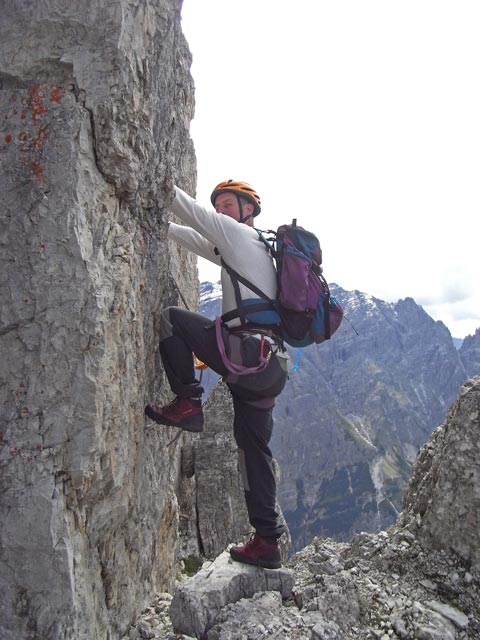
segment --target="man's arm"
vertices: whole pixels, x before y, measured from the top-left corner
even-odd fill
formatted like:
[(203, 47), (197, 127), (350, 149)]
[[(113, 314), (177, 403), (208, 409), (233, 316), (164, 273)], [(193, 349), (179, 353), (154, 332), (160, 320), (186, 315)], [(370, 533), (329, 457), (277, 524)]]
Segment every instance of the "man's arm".
[(238, 222), (227, 216), (217, 214), (213, 208), (206, 208), (201, 205), (193, 198), (177, 187), (175, 187), (176, 196), (172, 204), (171, 209), (183, 222), (194, 230), (213, 245), (219, 248), (220, 252), (226, 255), (230, 255), (235, 248), (237, 242), (238, 232)]
[(210, 261), (216, 264), (220, 264), (220, 256), (214, 253), (215, 246), (196, 231), (189, 227), (180, 225), (170, 222), (168, 230), (168, 238), (176, 242), (197, 255)]

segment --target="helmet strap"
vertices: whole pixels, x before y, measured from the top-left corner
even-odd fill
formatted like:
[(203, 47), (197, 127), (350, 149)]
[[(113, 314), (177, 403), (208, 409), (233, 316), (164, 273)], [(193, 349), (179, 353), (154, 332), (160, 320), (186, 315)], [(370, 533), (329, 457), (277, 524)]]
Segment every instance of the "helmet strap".
[(243, 205), (241, 201), (241, 197), (237, 194), (235, 194), (237, 199), (239, 208), (240, 216), (239, 222), (241, 223), (245, 223), (249, 220), (254, 217), (253, 213), (245, 217), (243, 215)]
[(242, 223), (244, 222), (243, 212), (243, 208), (240, 196), (237, 194), (235, 194), (238, 204), (240, 216), (239, 222)]

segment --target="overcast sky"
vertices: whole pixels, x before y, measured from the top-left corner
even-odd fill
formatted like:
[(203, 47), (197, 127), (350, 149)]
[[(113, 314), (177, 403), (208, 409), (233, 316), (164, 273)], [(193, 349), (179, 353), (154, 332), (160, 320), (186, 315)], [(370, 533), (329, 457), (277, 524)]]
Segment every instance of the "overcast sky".
[[(252, 183), (262, 198), (262, 215), (255, 221), (260, 228), (274, 228), (296, 216), (299, 224), (317, 233), (322, 246), (326, 279), (350, 290), (357, 289), (391, 302), (411, 295), (435, 319), (444, 321), (455, 338), (474, 333), (480, 323), (479, 236), (480, 192), (480, 0), (401, 0), (305, 0), (297, 4), (283, 0), (183, 0), (183, 29), (193, 55), (192, 73), (196, 89), (196, 113), (190, 130), (195, 144), (198, 169), (197, 199), (207, 204), (212, 187), (230, 177)], [(218, 280), (219, 270), (199, 261), (200, 280)]]

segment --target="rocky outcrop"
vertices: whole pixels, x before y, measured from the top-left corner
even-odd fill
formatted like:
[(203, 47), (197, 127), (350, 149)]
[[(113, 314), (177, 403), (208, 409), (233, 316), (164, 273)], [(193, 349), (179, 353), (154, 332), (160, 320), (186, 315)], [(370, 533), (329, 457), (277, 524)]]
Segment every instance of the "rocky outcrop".
[(193, 113), (193, 85), (189, 72), (190, 54), (180, 29), (180, 0), (67, 2), (19, 0), (4, 4), (0, 24), (0, 115), (2, 298), (0, 314), (0, 476), (0, 619), (2, 639), (117, 638), (154, 591), (168, 589), (174, 579), (181, 476), (181, 450), (188, 436), (169, 446), (169, 432), (142, 432), (145, 400), (165, 401), (167, 393), (158, 360), (157, 329), (160, 308), (179, 300), (174, 280), (193, 309), (197, 303), (196, 270), (193, 259), (166, 241), (167, 210), (172, 197), (172, 176), (192, 193), (195, 185), (195, 161), (188, 129)]
[(418, 538), (435, 549), (453, 550), (469, 565), (480, 571), (480, 423), (480, 377), (476, 377), (464, 385), (457, 400), (450, 410), (444, 424), (437, 429), (419, 453), (404, 501), (404, 518), (413, 517), (418, 521)]
[[(238, 590), (232, 589), (232, 598), (228, 597), (228, 589), (214, 581), (216, 565), (205, 566), (198, 578), (201, 588), (195, 589), (195, 578), (180, 585), (170, 607), (175, 625), (180, 607), (190, 603), (188, 632), (195, 637), (210, 640), (264, 640), (268, 638), (279, 640), (414, 640), (420, 638), (432, 640), (476, 640), (480, 635), (480, 565), (478, 561), (480, 508), (478, 499), (480, 378), (475, 378), (464, 385), (443, 426), (436, 431), (422, 449), (414, 466), (410, 487), (405, 497), (405, 510), (395, 524), (385, 532), (357, 534), (349, 543), (317, 538), (286, 563), (295, 580), (291, 595), (273, 590), (279, 588), (257, 584), (254, 597), (250, 592), (239, 598)], [(158, 614), (151, 608), (131, 631), (130, 639), (145, 637), (173, 640), (175, 635), (166, 615), (168, 600), (161, 595), (156, 603)], [(213, 603), (212, 608), (206, 613), (206, 603)], [(244, 574), (239, 567), (236, 580)], [(440, 532), (439, 523), (443, 518), (444, 526)], [(262, 569), (246, 568), (256, 573)], [(219, 565), (225, 566), (225, 560), (219, 560)]]
[[(265, 640), (350, 640), (415, 640), (419, 638), (438, 640), (476, 640), (480, 634), (480, 572), (466, 568), (460, 558), (452, 552), (436, 551), (422, 545), (412, 529), (397, 526), (377, 534), (357, 534), (349, 544), (318, 538), (294, 556), (287, 566), (295, 581), (291, 596), (282, 598), (280, 591), (258, 584), (259, 591), (255, 595), (234, 599), (220, 608), (221, 600), (213, 600), (220, 587), (212, 580), (204, 582), (202, 589), (192, 595), (190, 615), (188, 638), (204, 638), (208, 640)], [(169, 606), (176, 622), (177, 604), (172, 605), (172, 597), (162, 593), (130, 631), (129, 640), (144, 638), (171, 640), (178, 638), (167, 612)], [(215, 602), (209, 617), (205, 612), (207, 603)], [(177, 601), (185, 603), (187, 592), (182, 592)], [(210, 567), (202, 570), (205, 577)], [(237, 579), (243, 574), (238, 570)]]
[(170, 607), (169, 613), (175, 632), (184, 633), (200, 638), (217, 622), (217, 618), (223, 607), (245, 598), (251, 598), (257, 593), (267, 591), (278, 591), (285, 599), (291, 595), (294, 583), (292, 571), (285, 569), (266, 570), (233, 562), (228, 552), (224, 552), (212, 563), (207, 564), (189, 581), (177, 588)]

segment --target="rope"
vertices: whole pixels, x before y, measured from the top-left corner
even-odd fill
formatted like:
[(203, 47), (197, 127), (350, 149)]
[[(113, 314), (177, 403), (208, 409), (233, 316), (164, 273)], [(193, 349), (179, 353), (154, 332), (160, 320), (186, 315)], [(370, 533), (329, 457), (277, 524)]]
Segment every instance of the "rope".
[(185, 307), (188, 311), (190, 311), (189, 307), (177, 283), (175, 279), (171, 273), (170, 272), (170, 276), (173, 283)]
[[(184, 431), (180, 429), (176, 436), (169, 442), (164, 446), (159, 448), (162, 450), (168, 448), (177, 441)], [(146, 424), (144, 428), (146, 430), (150, 430), (152, 427), (161, 426), (154, 422), (149, 422), (151, 423)]]
[(344, 314), (344, 319), (346, 319), (351, 326), (357, 336), (360, 335), (359, 333), (352, 322), (347, 316), (348, 315)]

